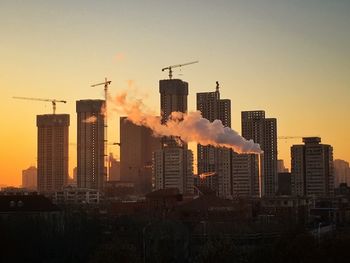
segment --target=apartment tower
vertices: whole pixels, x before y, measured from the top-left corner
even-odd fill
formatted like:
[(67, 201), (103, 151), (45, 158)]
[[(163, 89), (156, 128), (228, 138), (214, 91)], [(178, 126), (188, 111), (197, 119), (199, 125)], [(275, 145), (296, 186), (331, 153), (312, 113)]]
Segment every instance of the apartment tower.
[(38, 138), (37, 143), (38, 143), (37, 150), (37, 179), (38, 191), (43, 192), (61, 191), (68, 181), (68, 149), (69, 133), (68, 128), (70, 123), (69, 114), (47, 114), (45, 115), (37, 115)]
[(244, 111), (241, 113), (242, 131), (242, 136), (248, 140), (252, 139), (255, 143), (259, 143), (261, 148), (264, 152), (261, 157), (262, 161), (260, 168), (261, 170), (260, 187), (261, 191), (261, 195), (272, 196), (276, 194), (278, 185), (277, 164), (277, 120), (274, 118), (265, 118), (265, 111), (258, 110), (260, 111)]
[[(197, 147), (197, 157), (198, 173), (199, 175), (207, 173), (216, 173), (218, 178), (218, 194), (223, 197), (227, 197), (232, 196), (232, 190), (231, 183), (232, 185), (231, 171), (232, 173), (231, 161), (233, 152), (229, 149), (222, 148), (218, 148), (211, 146), (205, 146), (198, 144)], [(219, 119), (225, 127), (231, 127), (231, 101), (228, 99), (220, 99), (219, 83), (216, 81), (216, 90), (211, 92), (205, 92), (197, 93), (197, 110), (201, 112), (202, 116), (212, 122)]]
[(333, 148), (329, 145), (321, 144), (321, 138), (317, 137), (305, 137), (303, 139), (304, 145), (293, 145), (291, 148), (291, 172), (292, 194), (299, 196), (306, 196), (323, 197), (332, 196), (334, 193), (333, 159)]

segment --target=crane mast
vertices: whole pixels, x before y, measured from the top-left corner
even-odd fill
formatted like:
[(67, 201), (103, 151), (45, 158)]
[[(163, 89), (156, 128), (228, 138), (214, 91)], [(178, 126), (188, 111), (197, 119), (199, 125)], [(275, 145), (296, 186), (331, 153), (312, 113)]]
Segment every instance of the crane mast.
[(68, 102), (64, 100), (48, 99), (36, 98), (20, 97), (15, 96), (12, 98), (16, 99), (31, 100), (37, 101), (50, 102), (52, 103), (53, 110), (53, 114), (57, 113), (56, 112), (56, 103), (64, 103)]
[(103, 116), (104, 114), (104, 163), (105, 161), (104, 168), (104, 182), (106, 182), (108, 178), (108, 162), (107, 147), (108, 143), (107, 130), (108, 125), (107, 124), (107, 107), (108, 91), (108, 87), (111, 83), (111, 81), (107, 80), (107, 78), (106, 77), (104, 82), (103, 82), (91, 85), (91, 87), (94, 87), (103, 85), (104, 87), (104, 94), (105, 100)]
[(189, 62), (187, 63), (174, 65), (163, 68), (162, 67), (162, 71), (169, 70), (169, 79), (172, 79), (172, 71), (173, 73), (172, 69), (175, 68), (184, 66), (194, 64), (200, 62), (198, 61), (192, 61), (194, 62)]

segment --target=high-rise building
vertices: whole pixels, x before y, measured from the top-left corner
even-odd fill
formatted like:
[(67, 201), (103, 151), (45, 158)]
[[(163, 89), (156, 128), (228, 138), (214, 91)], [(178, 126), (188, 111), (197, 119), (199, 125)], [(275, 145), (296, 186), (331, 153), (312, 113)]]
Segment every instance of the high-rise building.
[(252, 139), (255, 143), (259, 143), (261, 148), (265, 152), (261, 157), (262, 161), (261, 165), (262, 169), (261, 174), (261, 187), (262, 195), (266, 195), (271, 196), (276, 194), (278, 184), (277, 169), (277, 120), (274, 118), (265, 118), (265, 111), (244, 111), (241, 113), (242, 131), (242, 136), (248, 140)]
[(27, 169), (23, 170), (22, 171), (22, 187), (28, 189), (32, 190), (36, 190), (37, 188), (37, 168), (33, 166), (32, 166)]
[[(160, 102), (161, 120), (162, 124), (166, 123), (170, 116), (172, 112), (183, 112), (183, 113), (187, 112), (188, 83), (183, 81), (179, 79), (168, 79), (159, 81)], [(171, 137), (163, 137), (161, 140), (162, 147), (179, 147), (179, 141)], [(182, 147), (187, 150), (187, 144), (183, 142)]]
[(102, 190), (104, 186), (104, 182), (106, 181), (107, 167), (105, 167), (104, 145), (105, 141), (104, 126), (104, 117), (103, 109), (105, 100), (80, 100), (76, 102), (77, 122), (77, 186), (80, 188), (84, 188)]
[(260, 197), (259, 171), (259, 162), (257, 154), (242, 154), (232, 153), (232, 189), (233, 197)]
[(350, 172), (349, 163), (343, 160), (337, 159), (335, 160), (334, 161), (334, 179), (335, 187), (340, 187), (338, 186), (342, 183), (346, 183), (349, 187), (350, 185)]
[(155, 190), (163, 189), (168, 188), (178, 188), (181, 194), (193, 194), (193, 156), (192, 151), (183, 149), (179, 147), (167, 147), (155, 152), (154, 151), (153, 172), (155, 180)]
[(305, 137), (303, 139), (304, 145), (293, 145), (291, 148), (291, 170), (292, 192), (293, 195), (302, 196), (314, 196), (318, 197), (323, 196), (329, 196), (333, 195), (334, 191), (333, 162), (333, 148), (329, 145), (321, 144), (321, 138), (317, 137)]
[[(156, 190), (165, 188), (176, 187), (184, 194), (193, 194), (193, 155), (191, 151), (187, 149), (187, 143), (180, 143), (174, 138), (162, 137), (162, 149), (154, 153), (153, 158), (152, 171)], [(178, 79), (168, 79), (166, 80), (160, 80), (159, 84), (162, 124), (166, 123), (171, 113), (176, 111), (186, 113), (187, 109), (188, 83)]]
[[(223, 148), (219, 148), (211, 146), (203, 146), (199, 144), (197, 145), (198, 173), (199, 175), (213, 172), (217, 173), (218, 179), (218, 192), (220, 196), (225, 197), (232, 196), (231, 164), (232, 156), (232, 150)], [(231, 127), (231, 101), (228, 99), (220, 99), (219, 83), (217, 82), (216, 91), (197, 93), (197, 110), (201, 112), (202, 116), (212, 122), (219, 119), (225, 127)]]
[(68, 140), (69, 114), (48, 114), (46, 115), (37, 115), (38, 139), (38, 147), (37, 151), (38, 157), (37, 165), (38, 169), (37, 179), (38, 189), (41, 192), (50, 192), (62, 190), (67, 183), (68, 179)]
[(137, 191), (144, 193), (152, 189), (152, 156), (153, 152), (159, 150), (161, 146), (160, 138), (157, 138), (152, 135), (152, 131), (148, 128), (134, 124), (125, 117), (120, 117), (120, 150), (121, 180), (126, 181), (133, 182)]

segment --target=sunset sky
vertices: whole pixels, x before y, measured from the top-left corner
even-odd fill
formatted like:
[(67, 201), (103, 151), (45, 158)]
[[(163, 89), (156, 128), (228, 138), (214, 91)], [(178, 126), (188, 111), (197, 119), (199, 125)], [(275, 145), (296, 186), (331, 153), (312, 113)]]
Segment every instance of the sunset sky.
[[(143, 99), (150, 109), (159, 111), (159, 99), (158, 81), (167, 77), (167, 72), (161, 72), (162, 67), (197, 60), (201, 62), (174, 71), (174, 78), (181, 78), (189, 83), (189, 110), (196, 110), (195, 93), (214, 90), (216, 81), (220, 81), (222, 97), (232, 99), (232, 127), (240, 132), (240, 112), (244, 110), (265, 110), (267, 117), (277, 117), (279, 136), (321, 136), (322, 142), (334, 146), (334, 158), (350, 161), (350, 42), (350, 0), (248, 0), (208, 1), (202, 0), (154, 1), (29, 1), (1, 0), (0, 5), (0, 76), (1, 98), (0, 109), (2, 114), (0, 160), (0, 185), (21, 185), (21, 170), (36, 164), (36, 114), (52, 113), (51, 103), (16, 100), (11, 96), (65, 99), (68, 104), (57, 104), (57, 113), (70, 113), (70, 142), (76, 143), (76, 124), (75, 101), (79, 99), (103, 99), (103, 88), (90, 88), (91, 84), (102, 82), (106, 76), (112, 81), (110, 91), (112, 95), (127, 88), (135, 99)], [(285, 159), (286, 166), (290, 166), (290, 145), (302, 142), (301, 139), (278, 140), (279, 159)], [(109, 141), (119, 142), (119, 114), (114, 114), (109, 117)], [(76, 150), (73, 144), (70, 148), (70, 176), (76, 161)], [(114, 153), (118, 156), (118, 148), (110, 148)]]

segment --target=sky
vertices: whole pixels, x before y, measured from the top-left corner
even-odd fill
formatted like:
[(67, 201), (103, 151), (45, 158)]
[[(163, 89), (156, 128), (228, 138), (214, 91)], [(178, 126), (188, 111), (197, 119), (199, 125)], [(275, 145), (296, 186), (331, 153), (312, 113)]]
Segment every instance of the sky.
[[(169, 1), (165, 0), (129, 1), (33, 1), (0, 0), (0, 76), (2, 125), (0, 131), (0, 185), (21, 185), (21, 171), (36, 163), (36, 115), (52, 113), (51, 103), (34, 101), (16, 100), (11, 96), (58, 99), (68, 100), (67, 104), (57, 104), (57, 113), (70, 113), (70, 155), (69, 172), (71, 176), (76, 163), (76, 124), (75, 101), (81, 99), (103, 99), (103, 88), (90, 88), (91, 84), (102, 82), (106, 76), (111, 80), (110, 93), (114, 95), (121, 91), (128, 90), (133, 98), (142, 100), (152, 110), (159, 111), (159, 80), (167, 78), (167, 73), (161, 71), (162, 67), (199, 60), (198, 64), (190, 65), (174, 71), (174, 78), (181, 78), (189, 83), (189, 110), (196, 110), (195, 93), (215, 90), (215, 80), (220, 82), (222, 98), (230, 98), (232, 105), (232, 128), (241, 132), (240, 113), (245, 110), (265, 110), (267, 117), (277, 118), (278, 136), (320, 136), (323, 143), (334, 146), (334, 158), (350, 161), (349, 119), (350, 113), (350, 0), (233, 0), (225, 1), (187, 0)], [(301, 138), (278, 140), (278, 157), (285, 160), (286, 166), (290, 167), (290, 145), (301, 143)], [(108, 140), (112, 142), (119, 141), (119, 114), (109, 116)], [(112, 145), (109, 150), (118, 156), (118, 148)]]

